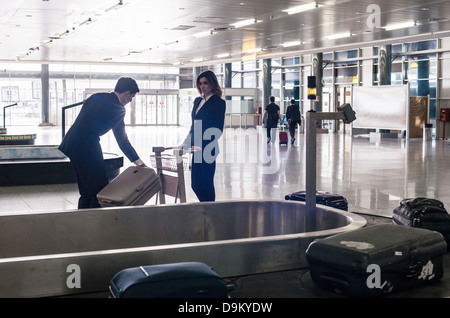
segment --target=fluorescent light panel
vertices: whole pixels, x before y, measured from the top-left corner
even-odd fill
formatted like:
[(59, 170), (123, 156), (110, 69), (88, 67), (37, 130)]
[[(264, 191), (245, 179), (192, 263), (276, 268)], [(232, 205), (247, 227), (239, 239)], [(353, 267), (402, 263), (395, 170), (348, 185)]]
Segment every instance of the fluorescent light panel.
[(290, 15), (302, 12), (307, 11), (323, 6), (324, 5), (317, 5), (317, 3), (316, 2), (313, 2), (309, 3), (301, 5), (287, 9), (281, 11), (286, 12)]
[(254, 19), (249, 19), (247, 20), (239, 21), (233, 24), (232, 25), (236, 28), (237, 28), (243, 27), (254, 23), (261, 22)]
[(330, 40), (335, 39), (337, 39), (349, 37), (353, 35), (349, 32), (344, 32), (346, 33), (342, 33), (330, 35), (326, 37), (326, 38)]
[(384, 27), (386, 31), (411, 27), (415, 26), (415, 22), (413, 21), (409, 21), (411, 22), (407, 22), (392, 24), (388, 25)]
[(200, 38), (205, 37), (211, 35), (211, 31), (203, 31), (205, 32), (200, 32), (194, 35), (196, 38)]
[(283, 48), (284, 47), (290, 47), (300, 45), (303, 43), (300, 41), (289, 41), (291, 42), (286, 42), (281, 44)]
[(255, 49), (250, 49), (245, 51), (245, 53), (254, 53), (262, 51), (262, 49), (260, 48), (253, 48)]

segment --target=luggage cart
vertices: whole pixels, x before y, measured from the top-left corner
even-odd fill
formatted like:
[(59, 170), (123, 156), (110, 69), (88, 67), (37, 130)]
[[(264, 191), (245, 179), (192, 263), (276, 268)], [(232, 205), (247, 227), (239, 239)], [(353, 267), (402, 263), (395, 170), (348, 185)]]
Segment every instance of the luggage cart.
[[(157, 195), (156, 199), (156, 203), (158, 203), (158, 198), (161, 205), (166, 203), (165, 195), (167, 195), (175, 197), (175, 204), (179, 198), (181, 203), (186, 203), (186, 196), (184, 171), (189, 165), (187, 157), (183, 157), (184, 154), (189, 153), (179, 148), (171, 147), (153, 147), (152, 149), (155, 154), (150, 156), (150, 163), (155, 168), (162, 185), (161, 189)], [(163, 154), (163, 152), (169, 150), (173, 150), (173, 155)]]

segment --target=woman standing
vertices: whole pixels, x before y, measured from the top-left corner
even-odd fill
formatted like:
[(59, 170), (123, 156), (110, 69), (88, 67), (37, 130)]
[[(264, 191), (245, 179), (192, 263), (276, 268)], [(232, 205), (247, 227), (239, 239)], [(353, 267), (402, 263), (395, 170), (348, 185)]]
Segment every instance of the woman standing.
[(222, 97), (222, 90), (214, 73), (208, 70), (203, 72), (197, 77), (196, 86), (198, 91), (201, 96), (195, 99), (191, 115), (192, 121), (190, 130), (182, 146), (183, 150), (189, 148), (193, 151), (191, 175), (191, 187), (201, 202), (208, 201), (215, 201), (215, 197), (214, 178), (216, 166), (216, 158), (219, 153), (218, 140), (221, 136), (223, 132), (226, 104)]

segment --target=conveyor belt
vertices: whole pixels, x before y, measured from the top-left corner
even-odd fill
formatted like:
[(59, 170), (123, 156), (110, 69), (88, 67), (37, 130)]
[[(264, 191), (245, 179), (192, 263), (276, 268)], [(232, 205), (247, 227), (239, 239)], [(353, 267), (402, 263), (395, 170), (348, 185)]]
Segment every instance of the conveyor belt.
[[(0, 215), (0, 241), (5, 243), (0, 245), (0, 297), (34, 297), (67, 295), (103, 291), (107, 290), (111, 278), (119, 271), (128, 267), (184, 261), (200, 261), (212, 266), (222, 277), (227, 277), (307, 267), (305, 255), (306, 248), (314, 239), (362, 227), (367, 223), (363, 217), (343, 211), (318, 205), (314, 229), (305, 228), (305, 206), (304, 202), (282, 201), (228, 201), (224, 202), (196, 203), (168, 205), (66, 211), (61, 212)], [(80, 288), (70, 288), (67, 282), (73, 274), (71, 264), (79, 268)]]

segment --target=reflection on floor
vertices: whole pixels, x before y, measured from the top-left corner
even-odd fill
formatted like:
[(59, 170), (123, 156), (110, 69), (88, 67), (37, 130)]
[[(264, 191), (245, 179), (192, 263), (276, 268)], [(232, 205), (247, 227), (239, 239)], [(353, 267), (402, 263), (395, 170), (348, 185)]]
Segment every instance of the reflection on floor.
[[(382, 139), (377, 143), (364, 136), (357, 137), (342, 133), (319, 134), (317, 144), (317, 190), (331, 192), (343, 195), (349, 201), (349, 211), (386, 216), (390, 216), (401, 199), (420, 196), (439, 199), (450, 208), (450, 173), (448, 167), (450, 160), (450, 148), (447, 142), (440, 140), (425, 142), (421, 139)], [(219, 144), (220, 150), (215, 181), (217, 200), (242, 199), (283, 199), (286, 194), (305, 189), (305, 134), (298, 133), (294, 145), (280, 146), (277, 139), (267, 145), (265, 131), (262, 127), (244, 129), (227, 127)], [(0, 187), (0, 212), (21, 212), (75, 209), (77, 204), (78, 192), (76, 184)], [(148, 165), (153, 146), (178, 146), (187, 134), (187, 127), (127, 127), (128, 136), (143, 159)], [(59, 127), (14, 127), (10, 130), (21, 131), (37, 130), (36, 145), (58, 145), (61, 140), (61, 131)], [(112, 134), (108, 133), (101, 140), (103, 151), (121, 154)], [(186, 185), (188, 202), (197, 201), (190, 187), (190, 172), (186, 171)], [(129, 161), (125, 158), (123, 167), (130, 166)], [(152, 200), (146, 204), (155, 204)], [(168, 203), (174, 202), (169, 198)]]

